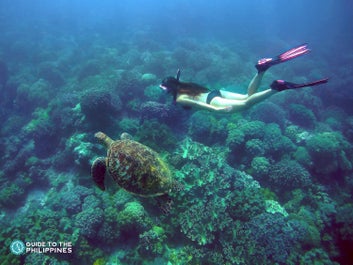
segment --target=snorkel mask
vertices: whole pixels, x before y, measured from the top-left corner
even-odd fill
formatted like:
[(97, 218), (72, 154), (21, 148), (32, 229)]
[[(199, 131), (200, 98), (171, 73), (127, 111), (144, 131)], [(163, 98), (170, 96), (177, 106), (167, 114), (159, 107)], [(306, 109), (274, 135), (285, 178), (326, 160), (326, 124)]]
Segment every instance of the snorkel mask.
[(178, 68), (176, 78), (172, 77), (168, 77), (163, 80), (159, 87), (168, 93), (172, 93), (173, 95), (174, 103), (176, 100), (177, 90), (180, 83), (179, 81), (181, 72)]
[(178, 83), (179, 85), (180, 73), (180, 69), (178, 69), (177, 72), (176, 78), (172, 77), (168, 77), (164, 79), (163, 80), (159, 87), (163, 90), (169, 93), (172, 92), (177, 89)]

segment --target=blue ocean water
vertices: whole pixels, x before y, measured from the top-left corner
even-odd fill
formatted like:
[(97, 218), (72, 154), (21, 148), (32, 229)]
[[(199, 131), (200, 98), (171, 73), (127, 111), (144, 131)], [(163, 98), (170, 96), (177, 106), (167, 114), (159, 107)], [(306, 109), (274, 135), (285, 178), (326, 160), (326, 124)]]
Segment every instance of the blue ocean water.
[[(353, 201), (353, 107), (352, 61), (353, 57), (352, 2), (347, 0), (280, 1), (276, 0), (230, 1), (172, 0), (162, 1), (64, 0), (50, 1), (0, 0), (0, 157), (0, 220), (1, 264), (313, 264), (351, 264), (353, 260)], [(329, 77), (328, 84), (278, 92), (244, 110), (228, 113), (183, 107), (159, 87), (163, 79), (181, 70), (180, 81), (198, 83), (204, 87), (246, 95), (249, 83), (257, 71), (255, 66), (260, 58), (272, 58), (301, 44), (307, 44), (311, 52), (293, 60), (271, 67), (264, 76), (258, 91), (265, 91), (273, 81), (278, 79), (301, 84)], [(116, 141), (123, 135), (157, 152), (142, 151), (144, 146), (130, 152), (126, 143), (120, 151), (119, 164), (127, 163), (113, 179), (105, 173), (105, 192), (96, 186), (91, 176), (91, 166), (96, 158), (107, 156), (106, 150), (93, 135), (101, 130)], [(156, 196), (151, 188), (170, 181), (164, 196)], [(134, 183), (151, 197), (140, 197), (132, 187)], [(94, 172), (102, 173), (106, 162), (102, 162)], [(170, 179), (165, 176), (167, 167), (170, 172)], [(104, 174), (98, 174), (101, 182)]]

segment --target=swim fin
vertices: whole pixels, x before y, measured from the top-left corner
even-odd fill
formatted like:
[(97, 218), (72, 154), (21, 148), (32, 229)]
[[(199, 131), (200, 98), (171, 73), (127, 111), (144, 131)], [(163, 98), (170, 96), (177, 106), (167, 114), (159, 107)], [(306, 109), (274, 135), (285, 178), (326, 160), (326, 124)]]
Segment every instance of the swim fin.
[(274, 58), (266, 58), (260, 59), (256, 65), (255, 66), (259, 73), (266, 71), (269, 68), (274, 65), (290, 60), (307, 53), (311, 51), (307, 48), (307, 44), (303, 44), (301, 45), (293, 48), (279, 55)]
[(326, 83), (328, 82), (328, 78), (324, 78), (316, 81), (300, 84), (288, 82), (283, 80), (274, 80), (270, 87), (274, 90), (281, 91), (289, 89), (294, 89), (306, 87), (310, 86), (314, 86)]

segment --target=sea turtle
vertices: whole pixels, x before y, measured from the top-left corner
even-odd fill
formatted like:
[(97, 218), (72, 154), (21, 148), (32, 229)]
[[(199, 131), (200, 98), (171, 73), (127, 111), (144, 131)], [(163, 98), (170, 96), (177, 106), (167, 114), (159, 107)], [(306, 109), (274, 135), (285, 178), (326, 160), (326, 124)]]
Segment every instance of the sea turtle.
[(121, 139), (115, 141), (102, 132), (97, 132), (95, 136), (107, 149), (107, 158), (102, 157), (98, 158), (92, 163), (91, 174), (95, 183), (100, 189), (105, 190), (104, 179), (106, 171), (117, 184), (128, 192), (144, 197), (154, 197), (168, 194), (170, 190), (177, 186), (177, 182), (172, 179), (170, 170), (166, 164), (154, 150), (142, 144), (131, 139), (132, 137), (125, 133), (121, 134)]

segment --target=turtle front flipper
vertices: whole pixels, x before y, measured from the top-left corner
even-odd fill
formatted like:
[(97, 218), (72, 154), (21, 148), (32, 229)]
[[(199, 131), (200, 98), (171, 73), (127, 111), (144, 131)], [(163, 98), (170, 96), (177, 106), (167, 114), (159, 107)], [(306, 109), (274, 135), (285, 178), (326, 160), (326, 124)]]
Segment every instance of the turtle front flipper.
[(96, 159), (95, 160), (92, 165), (91, 170), (91, 175), (95, 183), (100, 189), (104, 191), (105, 189), (104, 181), (105, 177), (106, 169), (106, 160), (104, 157), (100, 157)]

